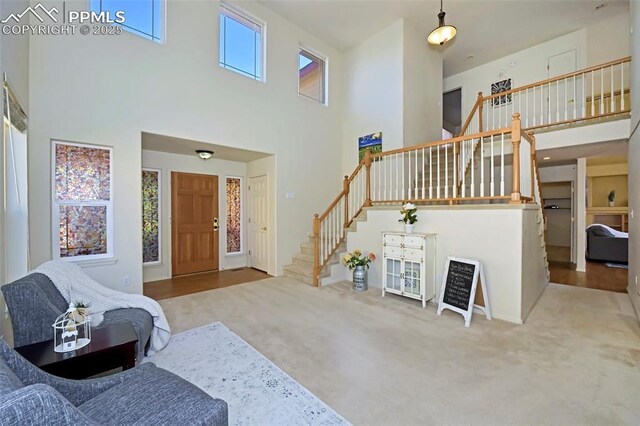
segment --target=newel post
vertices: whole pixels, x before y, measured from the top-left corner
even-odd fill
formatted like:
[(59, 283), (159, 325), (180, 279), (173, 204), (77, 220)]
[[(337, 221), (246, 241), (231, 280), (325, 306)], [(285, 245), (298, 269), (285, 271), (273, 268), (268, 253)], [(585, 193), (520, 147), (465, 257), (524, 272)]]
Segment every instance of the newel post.
[(516, 112), (513, 117), (511, 132), (513, 149), (513, 159), (512, 182), (512, 190), (510, 203), (514, 203), (516, 204), (521, 203), (520, 180), (520, 156), (521, 132), (521, 127), (520, 114)]
[(313, 284), (316, 288), (319, 286), (320, 264), (320, 228), (321, 223), (318, 214), (315, 214), (313, 221), (313, 242), (314, 240), (313, 249)]
[(531, 196), (534, 202), (542, 200), (536, 200), (535, 197), (536, 192), (535, 191), (535, 179), (537, 171), (536, 154), (535, 137), (532, 131), (530, 134), (531, 141), (530, 148), (531, 173)]
[(349, 199), (350, 185), (349, 178), (346, 174), (344, 177), (343, 183), (344, 205), (344, 222), (343, 227), (346, 229), (349, 225), (350, 218), (349, 217)]
[(477, 98), (479, 117), (479, 132), (482, 133), (483, 131), (483, 115), (484, 101), (482, 91), (478, 92), (478, 98)]
[(372, 207), (371, 194), (371, 178), (370, 180), (371, 172), (371, 163), (372, 165), (371, 149), (367, 148), (364, 155), (364, 160), (366, 184), (366, 197), (364, 203), (364, 207)]

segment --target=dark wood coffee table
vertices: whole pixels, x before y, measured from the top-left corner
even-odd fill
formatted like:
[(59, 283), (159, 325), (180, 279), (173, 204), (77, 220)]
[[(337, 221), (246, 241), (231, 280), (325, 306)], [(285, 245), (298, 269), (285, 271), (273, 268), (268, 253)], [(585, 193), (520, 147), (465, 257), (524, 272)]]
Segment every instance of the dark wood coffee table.
[(135, 367), (135, 345), (138, 340), (132, 325), (128, 323), (120, 323), (97, 328), (91, 330), (91, 342), (86, 346), (74, 351), (59, 353), (54, 351), (54, 344), (53, 340), (46, 341), (15, 348), (16, 351), (33, 364), (45, 371), (60, 377), (72, 379), (81, 379), (120, 367), (124, 370)]

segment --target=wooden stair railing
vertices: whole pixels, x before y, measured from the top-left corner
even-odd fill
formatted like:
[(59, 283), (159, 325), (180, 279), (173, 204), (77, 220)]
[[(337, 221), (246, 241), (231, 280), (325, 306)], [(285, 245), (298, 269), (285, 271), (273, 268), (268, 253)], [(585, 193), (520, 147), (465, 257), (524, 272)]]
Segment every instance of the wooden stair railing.
[[(535, 138), (526, 131), (615, 116), (630, 113), (629, 95), (630, 57), (621, 59), (487, 96), (480, 92), (457, 138), (375, 154), (367, 151), (364, 158), (350, 176), (345, 176), (342, 190), (322, 215), (315, 214), (313, 222), (314, 248), (314, 285), (318, 287), (320, 273), (346, 237), (346, 230), (363, 208), (374, 204), (410, 202), (418, 203), (447, 202), (451, 204), (463, 201), (486, 200), (507, 200), (512, 203), (536, 202), (539, 180), (535, 155)], [(511, 193), (506, 194), (504, 168), (505, 140), (510, 138), (513, 157)], [(488, 181), (485, 174), (485, 149), (489, 149), (490, 162)], [(444, 181), (441, 175), (441, 157), (444, 152)], [(500, 172), (499, 181), (495, 178), (496, 158)], [(449, 149), (453, 158), (453, 170), (449, 170)], [(454, 177), (454, 184), (449, 184), (449, 171)], [(479, 167), (475, 158), (479, 152), (481, 160)], [(426, 184), (427, 166), (429, 171), (429, 185)], [(437, 184), (432, 180), (435, 171)], [(479, 183), (474, 177), (479, 172)], [(437, 162), (433, 165), (434, 151)]]
[[(485, 96), (480, 92), (458, 136), (463, 136), (469, 133), (477, 133), (502, 127), (510, 120), (512, 115), (518, 112), (524, 122), (522, 128), (528, 131), (536, 129), (565, 125), (630, 113), (630, 56), (581, 70), (491, 95)], [(467, 155), (468, 161), (460, 170), (458, 185), (460, 187), (464, 176), (468, 176), (472, 155)], [(481, 145), (478, 143), (472, 148), (473, 156), (477, 155)], [(561, 108), (561, 100), (565, 106)]]
[[(319, 286), (320, 274), (345, 239), (347, 229), (364, 208), (374, 205), (411, 202), (416, 204), (439, 203), (453, 204), (462, 201), (499, 200), (512, 203), (532, 202), (535, 196), (532, 183), (532, 139), (522, 131), (519, 114), (515, 113), (509, 127), (373, 154), (368, 149), (363, 159), (350, 176), (345, 176), (342, 190), (323, 213), (314, 215), (313, 224), (314, 257), (313, 284)], [(485, 167), (485, 161), (474, 162), (472, 158), (470, 183), (462, 175), (462, 186), (449, 182), (448, 176), (456, 176), (460, 167), (466, 167), (468, 154), (462, 147), (477, 140), (490, 160), (490, 166)], [(513, 155), (513, 165), (511, 173), (511, 193), (506, 188), (505, 159), (506, 155)], [(451, 154), (453, 162), (447, 161)], [(474, 179), (477, 171), (480, 178)]]
[(630, 68), (631, 56), (623, 58), (526, 85), (502, 92), (485, 96), (480, 92), (460, 132), (461, 137), (471, 129), (473, 133), (505, 127), (514, 113), (520, 112), (524, 130), (531, 130), (564, 125), (630, 113)]

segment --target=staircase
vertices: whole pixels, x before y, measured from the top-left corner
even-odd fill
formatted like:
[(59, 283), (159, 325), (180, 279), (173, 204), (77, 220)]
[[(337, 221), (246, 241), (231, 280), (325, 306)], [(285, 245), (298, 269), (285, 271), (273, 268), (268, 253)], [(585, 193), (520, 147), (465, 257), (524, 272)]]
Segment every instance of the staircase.
[(630, 111), (628, 103), (630, 66), (630, 57), (488, 96), (480, 94), (458, 137), (446, 140), (374, 154), (368, 151), (351, 176), (345, 177), (342, 190), (324, 213), (314, 215), (313, 231), (301, 245), (301, 252), (293, 257), (292, 264), (284, 266), (285, 275), (316, 286), (326, 283), (344, 251), (348, 234), (360, 220), (366, 220), (363, 209), (377, 205), (400, 205), (406, 202), (425, 204), (533, 203), (538, 204), (537, 227), (548, 281), (549, 271), (544, 239), (544, 217), (540, 201), (539, 179), (535, 157), (535, 138), (525, 130), (560, 128), (596, 120), (628, 115)]
[[(307, 234), (307, 239), (300, 244), (300, 252), (296, 254), (292, 257), (292, 263), (284, 266), (283, 269), (285, 277), (291, 278), (310, 285), (314, 285), (314, 279), (313, 275), (314, 269), (314, 238), (313, 234)], [(335, 252), (329, 259), (326, 265), (322, 268), (318, 277), (321, 285), (331, 284), (340, 280), (336, 279), (332, 280), (333, 273), (336, 268), (344, 269), (344, 267), (340, 262), (341, 258), (346, 254), (346, 237), (338, 246)], [(347, 229), (347, 232), (357, 232), (357, 226), (358, 222), (366, 221), (366, 210), (362, 210)]]

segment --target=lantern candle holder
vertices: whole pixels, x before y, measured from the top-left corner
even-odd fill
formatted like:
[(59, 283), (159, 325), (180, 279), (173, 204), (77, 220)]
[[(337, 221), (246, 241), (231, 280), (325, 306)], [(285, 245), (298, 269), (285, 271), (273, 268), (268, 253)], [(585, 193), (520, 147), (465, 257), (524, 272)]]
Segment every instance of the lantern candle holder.
[(72, 302), (67, 311), (58, 317), (52, 327), (54, 328), (54, 352), (67, 352), (79, 349), (89, 344), (91, 340), (91, 329), (90, 324), (91, 318), (87, 313), (86, 308), (79, 308)]

